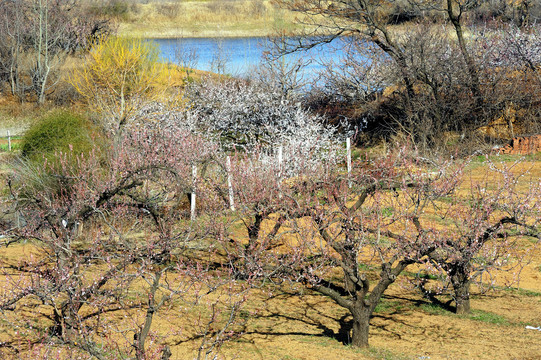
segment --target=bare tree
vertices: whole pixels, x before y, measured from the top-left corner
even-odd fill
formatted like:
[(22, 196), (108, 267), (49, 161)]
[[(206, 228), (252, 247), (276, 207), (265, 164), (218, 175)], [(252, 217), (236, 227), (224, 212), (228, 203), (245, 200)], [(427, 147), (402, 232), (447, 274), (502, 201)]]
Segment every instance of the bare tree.
[(12, 95), (22, 95), (25, 91), (21, 77), (22, 58), (28, 45), (24, 40), (24, 34), (29, 31), (28, 26), (28, 20), (26, 17), (26, 3), (22, 1), (18, 2), (12, 2), (2, 1), (0, 4), (0, 15), (2, 19), (0, 47), (0, 67), (2, 75), (1, 80), (9, 82)]
[(176, 41), (175, 47), (175, 52), (174, 56), (176, 64), (178, 64), (185, 71), (187, 76), (189, 76), (190, 72), (197, 67), (197, 64), (199, 59), (199, 55), (197, 51), (196, 47), (190, 45), (183, 39), (181, 38)]
[(226, 69), (227, 71), (228, 64), (231, 60), (231, 55), (225, 47), (224, 43), (224, 39), (221, 37), (217, 37), (215, 40), (215, 47), (210, 63), (210, 70), (215, 73), (220, 74), (226, 74)]
[(286, 36), (283, 34), (280, 36), (272, 38), (266, 40), (262, 57), (259, 63), (254, 69), (254, 74), (250, 75), (250, 79), (255, 80), (264, 86), (270, 87), (272, 92), (278, 90), (286, 98), (295, 99), (307, 89), (313, 81), (307, 74), (306, 69), (314, 60), (300, 56), (296, 57), (292, 56), (287, 56), (283, 53), (286, 48)]
[(394, 61), (401, 74), (401, 79), (406, 89), (407, 97), (412, 98), (414, 94), (413, 83), (407, 67), (405, 55), (399, 41), (399, 36), (389, 28), (385, 10), (386, 2), (368, 0), (356, 1), (341, 0), (326, 2), (315, 0), (304, 0), (292, 2), (277, 0), (274, 2), (279, 6), (301, 14), (299, 20), (308, 30), (300, 36), (289, 39), (286, 51), (293, 51), (310, 48), (322, 43), (328, 43), (339, 37), (350, 36), (361, 40), (365, 39), (374, 43)]

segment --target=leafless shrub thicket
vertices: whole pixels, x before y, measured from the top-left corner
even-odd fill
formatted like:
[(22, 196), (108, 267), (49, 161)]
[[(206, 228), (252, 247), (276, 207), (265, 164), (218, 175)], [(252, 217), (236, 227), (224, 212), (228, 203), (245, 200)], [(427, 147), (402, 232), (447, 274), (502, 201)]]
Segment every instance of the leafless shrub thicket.
[[(488, 30), (466, 20), (479, 3), (474, 1), (390, 1), (383, 4), (376, 1), (344, 2), (336, 0), (325, 6), (314, 0), (304, 0), (293, 3), (278, 0), (279, 5), (304, 15), (300, 20), (304, 25), (310, 25), (303, 37), (288, 39), (284, 52), (300, 51), (324, 43), (345, 38), (357, 43), (357, 49), (346, 51), (346, 59), (342, 67), (330, 65), (324, 75), (327, 85), (310, 100), (313, 105), (337, 118), (341, 116), (354, 117), (353, 123), (368, 122), (368, 129), (376, 131), (379, 135), (407, 137), (425, 152), (444, 152), (458, 147), (465, 152), (484, 146), (485, 140), (492, 138), (496, 139), (535, 132), (538, 127), (535, 120), (539, 111), (538, 97), (540, 85), (537, 78), (539, 66), (535, 55), (539, 50), (539, 30), (537, 26), (517, 28), (509, 24)], [(408, 32), (390, 26), (389, 14), (400, 8), (409, 9), (419, 17), (408, 23)], [(496, 65), (492, 60), (495, 56), (507, 59), (507, 65)], [(502, 132), (501, 122), (509, 122), (508, 130)], [(311, 29), (325, 29), (325, 36)], [(439, 14), (436, 22), (431, 18), (432, 14)], [(508, 49), (520, 47), (511, 54)], [(523, 59), (532, 58), (531, 64)], [(346, 108), (341, 114), (339, 108)]]

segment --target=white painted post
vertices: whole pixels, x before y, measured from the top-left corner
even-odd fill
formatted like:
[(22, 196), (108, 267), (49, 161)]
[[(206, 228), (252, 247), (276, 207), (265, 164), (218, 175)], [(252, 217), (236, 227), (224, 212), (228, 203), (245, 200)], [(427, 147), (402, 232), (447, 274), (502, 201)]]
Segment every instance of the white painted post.
[(282, 176), (282, 172), (283, 154), (283, 147), (281, 144), (278, 149), (278, 157), (279, 173), (280, 178)]
[(8, 146), (8, 151), (10, 151), (11, 153), (12, 148), (11, 143), (11, 139), (10, 130), (7, 130), (7, 134)]
[(349, 137), (346, 139), (347, 157), (347, 163), (348, 181), (349, 187), (351, 187), (351, 179), (350, 181), (352, 167), (351, 160), (351, 141)]
[(191, 195), (191, 221), (195, 220), (196, 216), (196, 193), (195, 189), (197, 173), (197, 169), (195, 163), (192, 167), (193, 187)]
[(232, 184), (231, 167), (231, 163), (230, 156), (227, 156), (226, 161), (227, 179), (228, 183), (229, 195), (230, 209), (235, 212), (234, 200), (234, 196)]
[(282, 174), (283, 154), (283, 147), (281, 144), (278, 149), (278, 174), (279, 180), (278, 178), (279, 195), (280, 200), (282, 197), (281, 186)]

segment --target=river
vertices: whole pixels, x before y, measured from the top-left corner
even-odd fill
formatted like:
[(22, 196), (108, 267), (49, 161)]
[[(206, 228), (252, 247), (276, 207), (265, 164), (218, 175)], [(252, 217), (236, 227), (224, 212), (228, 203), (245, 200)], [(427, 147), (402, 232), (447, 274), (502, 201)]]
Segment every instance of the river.
[[(152, 40), (159, 46), (162, 59), (180, 65), (186, 65), (201, 70), (227, 74), (240, 77), (250, 77), (263, 60), (264, 53), (270, 49), (271, 44), (267, 38), (252, 37), (248, 38), (191, 38), (169, 39), (156, 39)], [(305, 62), (301, 74), (307, 81), (317, 79), (320, 72), (325, 69), (324, 65), (332, 61), (336, 63), (345, 55), (337, 41), (332, 43), (320, 45), (309, 50), (286, 55), (281, 61), (282, 64), (296, 64), (300, 61)]]

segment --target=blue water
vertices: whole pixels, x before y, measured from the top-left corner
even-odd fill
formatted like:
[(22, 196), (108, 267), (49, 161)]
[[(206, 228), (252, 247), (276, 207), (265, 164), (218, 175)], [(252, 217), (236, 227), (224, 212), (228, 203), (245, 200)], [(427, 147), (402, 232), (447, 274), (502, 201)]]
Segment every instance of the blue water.
[[(251, 38), (192, 38), (170, 39), (155, 39), (161, 53), (161, 57), (166, 61), (179, 64), (176, 55), (179, 51), (184, 54), (195, 52), (198, 61), (192, 66), (200, 70), (217, 72), (242, 77), (249, 77), (256, 67), (260, 66), (264, 53), (272, 48), (267, 38), (249, 37)], [(340, 59), (344, 55), (338, 40), (334, 42), (315, 47), (307, 51), (298, 52), (284, 56), (283, 61), (287, 63), (296, 63), (299, 59), (307, 63), (302, 71), (302, 75), (312, 80), (317, 78), (318, 73), (324, 69), (323, 64), (333, 61), (338, 64)], [(221, 58), (224, 62), (225, 66), (219, 70), (212, 60), (217, 58)]]

